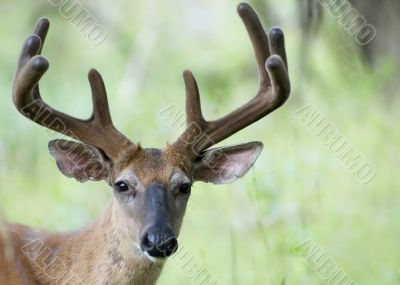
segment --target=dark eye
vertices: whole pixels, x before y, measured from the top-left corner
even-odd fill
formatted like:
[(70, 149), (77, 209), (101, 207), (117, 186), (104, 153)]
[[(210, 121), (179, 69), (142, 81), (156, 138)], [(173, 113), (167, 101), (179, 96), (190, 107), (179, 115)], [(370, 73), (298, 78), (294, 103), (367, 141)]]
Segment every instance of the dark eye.
[(117, 191), (120, 192), (125, 192), (129, 190), (129, 188), (127, 184), (125, 182), (121, 181), (119, 183), (118, 181), (115, 185)]
[(191, 184), (189, 183), (185, 183), (181, 184), (181, 185), (179, 189), (180, 193), (185, 194), (189, 194), (191, 189)]

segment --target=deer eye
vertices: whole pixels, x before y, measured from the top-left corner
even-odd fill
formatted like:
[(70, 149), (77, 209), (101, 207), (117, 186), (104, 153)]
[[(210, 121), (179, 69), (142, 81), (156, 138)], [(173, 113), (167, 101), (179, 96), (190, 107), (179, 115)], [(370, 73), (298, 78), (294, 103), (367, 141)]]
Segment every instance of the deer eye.
[(116, 183), (115, 186), (116, 190), (119, 192), (125, 192), (129, 190), (129, 188), (127, 184), (127, 183), (124, 182), (124, 181), (120, 181)]
[(189, 194), (191, 190), (191, 184), (189, 183), (184, 183), (182, 184), (181, 184), (179, 189), (180, 193), (185, 194)]

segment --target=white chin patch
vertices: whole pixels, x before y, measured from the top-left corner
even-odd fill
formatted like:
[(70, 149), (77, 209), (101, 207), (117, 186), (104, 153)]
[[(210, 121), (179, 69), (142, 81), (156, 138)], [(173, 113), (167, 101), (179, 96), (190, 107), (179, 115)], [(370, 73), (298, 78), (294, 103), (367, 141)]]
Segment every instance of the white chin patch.
[(151, 261), (152, 263), (156, 263), (157, 262), (157, 258), (154, 257), (150, 255), (149, 254), (147, 251), (145, 251), (143, 252), (147, 259)]
[(147, 251), (143, 251), (139, 245), (137, 244), (135, 244), (134, 249), (135, 249), (135, 253), (137, 254), (141, 254), (144, 258), (148, 259), (150, 262), (155, 263), (160, 260), (163, 260), (163, 258), (157, 258), (150, 255)]

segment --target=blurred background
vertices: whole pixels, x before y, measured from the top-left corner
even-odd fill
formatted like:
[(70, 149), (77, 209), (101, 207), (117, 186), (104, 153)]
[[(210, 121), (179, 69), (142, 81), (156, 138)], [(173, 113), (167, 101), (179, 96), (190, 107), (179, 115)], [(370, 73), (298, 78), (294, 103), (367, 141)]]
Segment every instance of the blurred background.
[[(264, 143), (264, 150), (254, 167), (245, 177), (230, 185), (223, 186), (195, 183), (179, 243), (221, 284), (280, 284), (311, 285), (326, 284), (307, 260), (292, 249), (311, 238), (357, 284), (400, 284), (400, 221), (400, 180), (396, 174), (400, 166), (400, 134), (398, 130), (400, 99), (399, 69), (400, 63), (399, 41), (400, 1), (352, 1), (352, 5), (376, 30), (376, 36), (368, 45), (362, 45), (342, 26), (332, 10), (313, 0), (251, 0), (265, 27), (280, 26), (285, 32), (292, 95), (281, 109), (228, 139), (222, 145), (258, 140)], [(217, 118), (249, 100), (257, 90), (258, 80), (252, 48), (244, 27), (236, 12), (237, 0), (197, 0), (71, 1), (61, 10), (55, 4), (63, 2), (51, 0), (0, 0), (0, 71), (0, 203), (5, 220), (56, 231), (75, 230), (95, 220), (113, 194), (104, 182), (80, 183), (61, 175), (47, 150), (47, 142), (55, 136), (21, 116), (11, 102), (11, 88), (20, 48), (40, 17), (45, 16), (50, 19), (51, 27), (43, 52), (50, 62), (50, 68), (41, 81), (41, 92), (46, 102), (74, 116), (85, 118), (92, 112), (87, 72), (93, 66), (100, 71), (105, 81), (115, 125), (134, 141), (139, 141), (145, 146), (161, 147), (175, 140), (180, 132), (165, 125), (158, 113), (173, 104), (184, 112), (184, 87), (181, 73), (186, 68), (191, 69), (199, 82), (206, 118)], [(297, 119), (294, 113), (309, 103), (321, 114), (376, 168), (376, 175), (368, 184), (362, 184), (322, 142), (320, 138)], [(107, 32), (104, 41), (96, 45), (73, 21), (73, 14), (85, 8)], [(178, 262), (171, 260), (167, 265), (158, 284), (196, 284)]]

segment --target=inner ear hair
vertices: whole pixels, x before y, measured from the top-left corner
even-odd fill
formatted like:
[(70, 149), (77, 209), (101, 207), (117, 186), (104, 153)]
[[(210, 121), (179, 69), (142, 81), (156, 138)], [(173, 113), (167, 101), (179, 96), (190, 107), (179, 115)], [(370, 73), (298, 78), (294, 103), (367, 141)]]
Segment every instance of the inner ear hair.
[(54, 158), (60, 171), (68, 177), (72, 177), (83, 183), (88, 180), (106, 180), (110, 175), (112, 167), (112, 162), (106, 154), (100, 149), (94, 146), (78, 142), (66, 140), (59, 139), (50, 141), (48, 146), (51, 154)]

